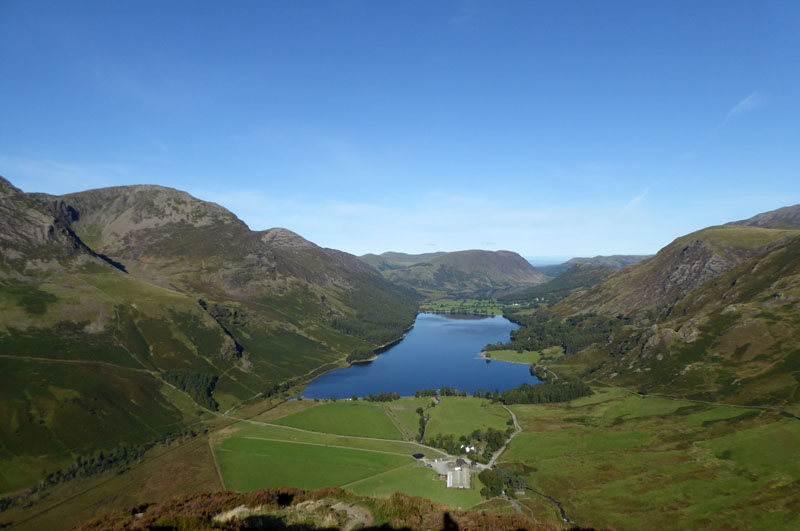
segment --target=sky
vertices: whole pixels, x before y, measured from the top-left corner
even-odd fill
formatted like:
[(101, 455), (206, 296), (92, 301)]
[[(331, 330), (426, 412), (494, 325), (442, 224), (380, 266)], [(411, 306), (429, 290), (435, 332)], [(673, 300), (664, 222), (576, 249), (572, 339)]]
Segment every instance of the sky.
[(800, 202), (800, 2), (678, 1), (317, 1), (157, 2), (4, 0), (0, 2), (0, 174), (25, 191), (60, 194), (107, 186), (154, 184), (177, 188), (230, 209), (254, 230), (283, 226), (322, 246), (359, 254), (392, 251), (415, 253), (468, 249), (511, 250), (544, 260), (603, 254), (651, 254), (682, 234)]

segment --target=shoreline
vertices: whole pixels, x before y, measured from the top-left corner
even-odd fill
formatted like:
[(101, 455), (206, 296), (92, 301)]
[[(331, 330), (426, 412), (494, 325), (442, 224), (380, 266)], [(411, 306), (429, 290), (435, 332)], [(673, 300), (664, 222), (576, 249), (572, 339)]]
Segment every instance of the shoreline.
[[(302, 389), (296, 396), (288, 398), (286, 401), (295, 400), (303, 396), (302, 394), (313, 381), (331, 372), (342, 369), (348, 368), (357, 363), (369, 363), (376, 360), (380, 354), (385, 352), (406, 338), (407, 334), (414, 328), (417, 318), (422, 312), (418, 312), (415, 316), (410, 326), (405, 329), (400, 337), (377, 347), (373, 351), (373, 356), (368, 359), (362, 360), (358, 360), (351, 362), (344, 360), (337, 364), (338, 366), (322, 372), (302, 384)], [(325, 367), (323, 365), (317, 368)]]

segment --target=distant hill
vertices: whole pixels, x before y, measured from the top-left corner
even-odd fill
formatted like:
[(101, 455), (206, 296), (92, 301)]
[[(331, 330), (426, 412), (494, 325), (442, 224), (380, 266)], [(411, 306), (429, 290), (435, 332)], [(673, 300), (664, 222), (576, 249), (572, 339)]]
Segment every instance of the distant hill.
[(414, 255), (394, 252), (386, 252), (379, 255), (373, 254), (365, 254), (358, 258), (381, 271), (404, 268), (422, 262), (424, 262), (445, 254), (444, 252), (440, 252), (426, 253)]
[(617, 270), (609, 267), (580, 263), (575, 263), (565, 272), (547, 282), (514, 294), (504, 296), (500, 299), (509, 302), (531, 302), (537, 300), (553, 303), (567, 296), (576, 291), (586, 289), (598, 284), (616, 272)]
[(741, 225), (758, 227), (776, 229), (800, 229), (800, 205), (785, 207), (768, 212), (760, 214), (746, 220), (739, 221), (728, 223), (728, 225)]
[(579, 257), (573, 258), (561, 264), (537, 267), (538, 270), (544, 274), (551, 277), (557, 277), (572, 267), (576, 264), (588, 264), (616, 269), (621, 269), (633, 264), (637, 263), (649, 257), (651, 255), (612, 255), (610, 256), (597, 256), (590, 258), (585, 258)]
[(414, 288), (429, 295), (460, 297), (488, 296), (507, 290), (515, 290), (545, 282), (548, 279), (517, 253), (506, 251), (469, 250), (445, 253), (401, 269), (386, 270), (383, 274), (388, 279), (396, 283)]
[(185, 429), (217, 409), (224, 410), (254, 397), (298, 384), (323, 367), (343, 366), (346, 355), (355, 350), (369, 350), (398, 338), (415, 318), (418, 296), (413, 290), (393, 284), (355, 256), (318, 246), (283, 228), (255, 232), (221, 206), (197, 199), (182, 191), (156, 186), (115, 187), (61, 196), (26, 194), (0, 177), (0, 389), (0, 440), (4, 441), (0, 468), (17, 471), (0, 476), (0, 491), (8, 492), (38, 483), (40, 475), (71, 464), (73, 458), (125, 444), (128, 449)]

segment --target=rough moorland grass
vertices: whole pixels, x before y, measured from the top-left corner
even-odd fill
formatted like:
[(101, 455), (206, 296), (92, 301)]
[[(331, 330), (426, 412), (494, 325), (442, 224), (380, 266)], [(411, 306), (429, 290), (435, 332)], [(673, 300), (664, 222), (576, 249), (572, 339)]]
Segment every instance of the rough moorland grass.
[(414, 458), (382, 453), (318, 446), (235, 437), (224, 441), (217, 449), (216, 458), (226, 487), (241, 492), (264, 488), (287, 486), (314, 489), (330, 486), (339, 486), (372, 476), (384, 471), (412, 463)]
[(387, 497), (397, 492), (412, 496), (418, 496), (458, 508), (466, 509), (480, 503), (483, 499), (480, 493), (481, 485), (476, 476), (473, 476), (473, 489), (447, 489), (445, 482), (436, 479), (437, 474), (430, 469), (419, 466), (409, 466), (400, 468), (378, 476), (344, 487), (357, 494), (381, 497)]
[(94, 477), (87, 481), (69, 482), (47, 492), (47, 496), (32, 508), (14, 507), (0, 514), (0, 524), (14, 522), (13, 530), (30, 531), (69, 529), (109, 511), (172, 498), (195, 492), (213, 492), (224, 489), (218, 477), (206, 437), (199, 436), (180, 446), (154, 448), (141, 463), (135, 464), (123, 474), (109, 473)]
[(615, 389), (596, 389), (596, 395), (564, 404), (512, 406), (525, 431), (514, 440), (500, 462), (526, 472), (531, 486), (562, 501), (570, 519), (584, 526), (601, 527), (608, 525), (623, 529), (748, 528), (788, 528), (800, 518), (797, 481), (800, 470), (794, 455), (800, 443), (800, 422), (771, 413), (752, 413), (739, 408), (719, 407), (655, 398), (643, 398)]
[[(0, 359), (0, 418), (7, 420), (0, 424), (0, 471), (0, 492), (29, 485), (33, 476), (13, 466), (6, 467), (3, 461), (11, 463), (27, 463), (39, 476), (71, 463), (76, 455), (85, 456), (98, 449), (109, 449), (123, 443), (136, 444), (157, 438), (165, 433), (181, 431), (185, 425), (187, 415), (161, 392), (163, 384), (149, 373), (93, 363), (54, 362), (37, 359)], [(185, 400), (182, 406), (190, 406)]]
[(397, 429), (379, 405), (360, 401), (341, 401), (339, 402), (321, 404), (275, 421), (278, 424), (325, 433), (387, 439), (402, 439), (401, 435)]
[(427, 426), (426, 437), (438, 434), (452, 434), (457, 438), (462, 435), (468, 435), (476, 429), (484, 431), (489, 427), (503, 431), (508, 428), (507, 422), (511, 419), (510, 415), (505, 411), (499, 403), (493, 404), (487, 400), (463, 397), (442, 397), (440, 405), (428, 411), (431, 419)]

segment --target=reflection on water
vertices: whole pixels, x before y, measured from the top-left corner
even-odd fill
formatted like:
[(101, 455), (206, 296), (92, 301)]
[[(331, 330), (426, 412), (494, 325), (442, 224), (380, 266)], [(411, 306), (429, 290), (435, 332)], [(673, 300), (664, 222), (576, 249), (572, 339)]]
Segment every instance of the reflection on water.
[(424, 388), (456, 387), (461, 390), (504, 390), (516, 387), (523, 383), (538, 383), (537, 379), (531, 376), (527, 364), (489, 363), (478, 355), (486, 344), (509, 340), (509, 333), (518, 326), (499, 316), (490, 317), (443, 314), (420, 314), (406, 338), (370, 363), (358, 364), (328, 373), (313, 381), (301, 395), (308, 398), (347, 398), (355, 394), (360, 397), (381, 392), (397, 392), (403, 396), (413, 395), (414, 391)]

